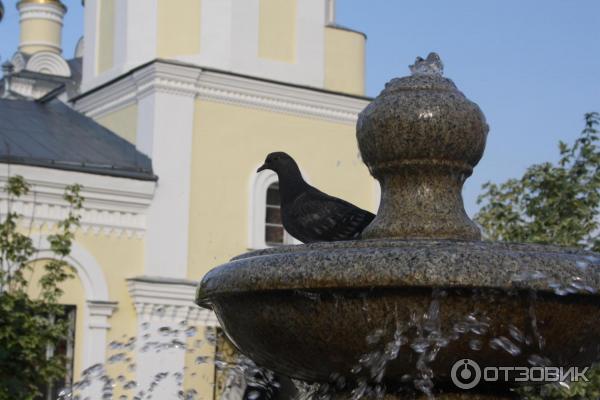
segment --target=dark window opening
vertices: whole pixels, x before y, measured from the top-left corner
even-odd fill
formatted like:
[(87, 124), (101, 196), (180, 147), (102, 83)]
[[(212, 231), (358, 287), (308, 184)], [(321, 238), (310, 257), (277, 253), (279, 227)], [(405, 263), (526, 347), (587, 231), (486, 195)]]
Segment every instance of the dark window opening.
[(265, 232), (265, 241), (268, 246), (279, 246), (288, 243), (289, 234), (283, 229), (280, 201), (280, 195), (278, 183), (273, 183), (267, 188), (266, 205)]
[(66, 337), (54, 346), (49, 344), (46, 349), (47, 358), (56, 355), (64, 356), (66, 372), (64, 380), (44, 384), (41, 388), (42, 396), (37, 399), (42, 400), (54, 400), (59, 398), (59, 393), (65, 388), (70, 387), (73, 383), (73, 366), (75, 347), (76, 308), (74, 305), (63, 305), (64, 313), (60, 316), (50, 316), (51, 320), (55, 321), (59, 318), (67, 321), (68, 329)]

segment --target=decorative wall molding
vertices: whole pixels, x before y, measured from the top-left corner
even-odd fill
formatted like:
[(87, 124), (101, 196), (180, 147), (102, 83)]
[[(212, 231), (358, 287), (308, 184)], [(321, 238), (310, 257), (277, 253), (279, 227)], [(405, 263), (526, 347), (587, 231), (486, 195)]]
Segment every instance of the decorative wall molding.
[[(81, 229), (83, 233), (136, 237), (142, 237), (146, 229), (146, 212), (154, 196), (155, 182), (142, 181), (45, 168), (17, 165), (0, 164), (0, 185), (4, 186), (9, 176), (22, 175), (31, 185), (30, 193), (11, 202), (11, 209), (23, 216), (21, 223), (27, 226), (53, 228), (57, 222), (65, 218), (69, 211), (69, 205), (62, 197), (66, 186), (77, 183), (83, 186), (84, 207), (81, 211)], [(0, 210), (5, 211), (8, 205), (7, 194), (0, 192)]]
[(218, 322), (213, 312), (200, 308), (195, 304), (196, 288), (196, 282), (188, 280), (154, 277), (137, 277), (128, 279), (128, 289), (138, 316), (138, 321), (161, 321), (175, 323), (185, 320), (191, 325), (218, 326)]
[[(65, 60), (58, 54), (47, 51), (40, 51), (32, 55), (27, 62), (25, 68), (27, 70), (52, 75), (67, 77), (71, 77), (71, 71), (69, 66)], [(52, 46), (52, 43), (43, 43), (44, 46)]]
[(229, 104), (306, 117), (326, 120), (340, 123), (355, 124), (359, 113), (368, 103), (368, 99), (349, 96), (307, 87), (296, 86), (218, 71), (205, 69), (195, 66), (158, 60), (127, 75), (104, 87), (81, 96), (75, 100), (75, 108), (93, 118), (99, 118), (123, 108), (136, 102), (141, 98), (155, 91), (199, 98)]
[(95, 329), (109, 330), (111, 326), (107, 321), (118, 307), (118, 303), (109, 301), (96, 301), (92, 300), (87, 302), (89, 314), (88, 328)]

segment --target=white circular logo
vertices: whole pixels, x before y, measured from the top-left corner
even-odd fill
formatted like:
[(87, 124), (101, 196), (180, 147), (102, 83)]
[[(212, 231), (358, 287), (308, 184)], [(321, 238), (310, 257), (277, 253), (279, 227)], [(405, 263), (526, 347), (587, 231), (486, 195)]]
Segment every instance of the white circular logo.
[(468, 359), (463, 359), (456, 362), (451, 369), (451, 377), (454, 384), (459, 388), (465, 390), (471, 389), (478, 385), (482, 376), (480, 367), (475, 361)]

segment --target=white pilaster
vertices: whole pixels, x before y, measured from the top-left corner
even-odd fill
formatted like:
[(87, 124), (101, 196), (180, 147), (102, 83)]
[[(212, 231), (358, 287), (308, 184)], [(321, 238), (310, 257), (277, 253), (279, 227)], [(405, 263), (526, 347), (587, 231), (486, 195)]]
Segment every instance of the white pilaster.
[(128, 40), (126, 40), (128, 32), (128, 16), (130, 11), (128, 6), (131, 1), (119, 1), (115, 1), (114, 28), (114, 35), (115, 39), (113, 56), (114, 64), (119, 70), (125, 72), (121, 67), (127, 63), (127, 48)]
[[(137, 147), (153, 159), (153, 171), (159, 178), (155, 197), (148, 211), (147, 221), (148, 227), (145, 246), (145, 275), (177, 278), (185, 278), (187, 270), (188, 248), (188, 228), (191, 172), (191, 150), (194, 125), (195, 89), (201, 70), (181, 69), (179, 77), (165, 70), (161, 64), (156, 64), (134, 76), (138, 83), (138, 118)], [(177, 85), (166, 84), (177, 80)]]
[(83, 367), (87, 368), (96, 364), (104, 363), (106, 359), (107, 343), (107, 333), (111, 326), (108, 321), (117, 307), (117, 302), (91, 300), (87, 302), (87, 323), (88, 333), (85, 338), (84, 349), (84, 356)]
[(125, 39), (126, 53), (126, 59), (120, 70), (124, 72), (150, 61), (156, 58), (158, 22), (158, 0), (128, 0), (122, 3), (126, 3), (126, 25), (125, 29), (126, 33)]
[(83, 61), (81, 90), (84, 92), (92, 88), (92, 82), (95, 78), (96, 74), (98, 39), (99, 7), (99, 0), (86, 0), (84, 11), (84, 35), (85, 41)]
[(201, 49), (200, 54), (188, 58), (188, 61), (203, 65), (229, 70), (231, 65), (232, 16), (233, 4), (233, 0), (202, 0), (201, 23)]

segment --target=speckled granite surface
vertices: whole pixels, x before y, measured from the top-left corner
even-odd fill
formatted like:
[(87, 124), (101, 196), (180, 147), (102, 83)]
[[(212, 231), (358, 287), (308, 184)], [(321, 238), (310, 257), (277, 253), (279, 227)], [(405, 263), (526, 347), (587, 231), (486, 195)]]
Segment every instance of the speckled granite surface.
[(390, 81), (380, 95), (360, 113), (357, 125), (357, 139), (363, 160), (374, 177), (379, 180), (382, 190), (382, 199), (376, 218), (363, 233), (364, 238), (403, 238), (480, 239), (480, 231), (465, 213), (461, 193), (463, 183), (483, 155), (488, 129), (484, 115), (476, 104), (468, 100), (456, 87), (452, 81), (437, 74), (418, 74)]
[[(580, 278), (585, 286), (600, 292), (600, 255), (590, 252), (553, 246), (446, 240), (366, 240), (313, 244), (270, 249), (245, 254), (220, 267), (212, 270), (205, 276), (199, 288), (199, 295), (209, 298), (215, 294), (236, 292), (299, 289), (306, 290), (335, 288), (342, 289), (400, 287), (469, 287), (503, 289), (526, 288), (554, 292), (557, 284), (565, 286), (571, 284), (574, 278)], [(588, 295), (591, 291), (581, 290), (582, 295)]]

